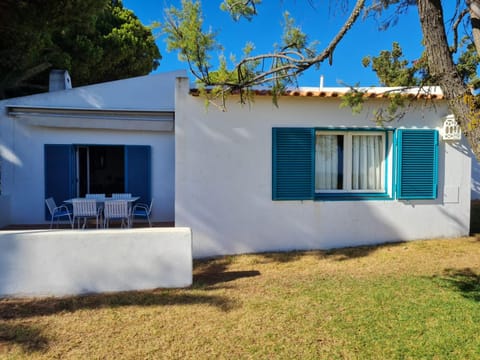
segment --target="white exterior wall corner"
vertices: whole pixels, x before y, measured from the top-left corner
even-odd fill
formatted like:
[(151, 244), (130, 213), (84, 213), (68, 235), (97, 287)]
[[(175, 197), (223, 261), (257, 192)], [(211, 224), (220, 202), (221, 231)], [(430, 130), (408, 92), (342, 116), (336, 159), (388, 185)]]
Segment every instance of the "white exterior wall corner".
[[(185, 76), (185, 70), (121, 80), (60, 91), (4, 100), (0, 102), (0, 155), (2, 159), (2, 193), (10, 197), (9, 224), (36, 224), (45, 223), (44, 144), (123, 145), (147, 145), (151, 147), (151, 171), (152, 195), (155, 199), (152, 215), (152, 221), (174, 221), (174, 150), (175, 136), (173, 131), (158, 132), (145, 130), (121, 130), (54, 128), (39, 126), (32, 126), (6, 115), (6, 107), (15, 105), (77, 109), (124, 110), (162, 110), (174, 111), (175, 80), (177, 76)], [(128, 120), (122, 120), (129, 126), (136, 125)], [(57, 204), (66, 199), (56, 199)]]
[[(194, 258), (228, 254), (282, 250), (321, 249), (408, 240), (467, 235), (469, 231), (470, 207), (470, 172), (471, 162), (463, 144), (452, 144), (441, 141), (439, 169), (439, 198), (431, 201), (400, 201), (396, 200), (364, 201), (272, 201), (272, 127), (374, 126), (366, 112), (354, 117), (349, 109), (339, 109), (339, 99), (301, 98), (281, 98), (279, 108), (275, 107), (269, 97), (257, 97), (252, 104), (244, 106), (238, 105), (238, 99), (229, 99), (226, 112), (221, 112), (213, 107), (206, 109), (202, 98), (189, 95), (188, 80), (181, 79), (177, 83), (176, 104), (175, 141), (175, 225), (192, 227)], [(436, 109), (419, 107), (411, 110), (401, 122), (392, 125), (409, 128), (441, 128), (441, 120), (448, 112), (447, 103), (436, 103)]]

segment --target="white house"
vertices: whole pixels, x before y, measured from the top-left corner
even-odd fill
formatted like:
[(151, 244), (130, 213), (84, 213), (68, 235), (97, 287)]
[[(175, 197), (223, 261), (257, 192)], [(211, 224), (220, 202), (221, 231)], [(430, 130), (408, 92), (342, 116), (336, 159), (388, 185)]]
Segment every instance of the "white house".
[(56, 91), (0, 101), (0, 134), (1, 178), (0, 225), (13, 224), (37, 224), (45, 222), (47, 215), (44, 198), (53, 196), (58, 204), (66, 199), (90, 193), (130, 192), (142, 197), (141, 201), (149, 202), (152, 196), (155, 200), (152, 214), (155, 221), (174, 222), (174, 120), (175, 106), (174, 101), (175, 79), (180, 76), (186, 76), (185, 70), (141, 77), (75, 88)]
[(348, 89), (301, 89), (281, 98), (278, 109), (272, 102), (271, 97), (259, 92), (251, 105), (240, 105), (238, 97), (229, 99), (226, 112), (205, 108), (204, 99), (191, 92), (187, 80), (179, 80), (176, 92), (175, 135), (175, 225), (192, 227), (194, 255), (200, 257), (224, 254), (278, 250), (330, 248), (393, 241), (465, 235), (469, 234), (471, 159), (468, 148), (463, 140), (442, 140), (442, 128), (445, 117), (449, 114), (446, 102), (438, 92), (430, 104), (420, 101), (410, 107), (407, 114), (399, 121), (376, 127), (371, 114), (373, 108), (381, 106), (384, 101), (374, 90), (364, 112), (354, 116), (350, 108), (340, 109), (340, 96)]
[(45, 196), (54, 196), (57, 202), (89, 192), (132, 192), (146, 201), (153, 197), (156, 203), (152, 214), (154, 221), (175, 222), (175, 226), (192, 228), (194, 257), (259, 251), (327, 248), (403, 240), (465, 235), (469, 232), (471, 173), (471, 156), (464, 140), (443, 140), (442, 128), (445, 117), (449, 114), (447, 104), (438, 93), (431, 102), (418, 101), (401, 120), (377, 128), (372, 119), (371, 110), (385, 102), (375, 90), (361, 115), (353, 115), (350, 109), (339, 109), (340, 98), (345, 89), (299, 89), (281, 97), (279, 107), (274, 106), (268, 94), (258, 93), (251, 105), (241, 105), (235, 95), (228, 100), (226, 113), (206, 106), (204, 100), (191, 90), (184, 70), (0, 101), (0, 143), (1, 165), (0, 226), (11, 224), (37, 224), (46, 222)]

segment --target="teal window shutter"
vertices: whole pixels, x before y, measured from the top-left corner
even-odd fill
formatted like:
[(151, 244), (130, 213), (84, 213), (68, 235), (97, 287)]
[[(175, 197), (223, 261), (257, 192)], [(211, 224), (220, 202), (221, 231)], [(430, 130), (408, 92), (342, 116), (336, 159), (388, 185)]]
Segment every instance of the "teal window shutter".
[(140, 196), (140, 201), (149, 203), (151, 200), (151, 146), (129, 145), (131, 146), (125, 146), (125, 192), (130, 193), (136, 196)]
[(313, 199), (314, 195), (314, 161), (315, 137), (313, 128), (272, 128), (272, 198), (275, 200), (302, 200)]
[(434, 130), (421, 130), (399, 129), (397, 136), (398, 165), (397, 172), (397, 199), (435, 199), (437, 195), (438, 169), (438, 131)]
[[(45, 183), (45, 198), (53, 197), (57, 204), (61, 204), (64, 200), (72, 198), (76, 196), (76, 172), (75, 149), (73, 145), (63, 144), (44, 144), (44, 161)], [(50, 213), (45, 205), (45, 216), (46, 220), (50, 220)]]

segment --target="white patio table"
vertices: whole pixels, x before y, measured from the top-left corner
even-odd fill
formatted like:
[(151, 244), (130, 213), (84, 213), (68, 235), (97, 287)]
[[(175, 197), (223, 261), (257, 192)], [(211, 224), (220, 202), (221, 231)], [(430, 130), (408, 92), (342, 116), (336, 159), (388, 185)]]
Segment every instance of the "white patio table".
[[(119, 200), (119, 199), (114, 198), (110, 197), (106, 197), (102, 198), (89, 198), (89, 200), (95, 200), (97, 204), (97, 208), (102, 207), (105, 201), (114, 200), (112, 201)], [(138, 196), (133, 196), (120, 199), (128, 202), (130, 207), (136, 201), (140, 199), (140, 197)], [(67, 204), (73, 204), (73, 200), (77, 199), (82, 200), (88, 198), (82, 197), (77, 197), (79, 198), (75, 198), (64, 200), (63, 202)]]
[[(94, 199), (100, 205), (106, 201), (111, 200), (119, 200), (111, 197), (103, 197), (105, 198), (100, 198)], [(133, 197), (123, 198), (120, 200), (125, 200), (130, 203), (132, 203), (140, 199), (140, 197), (138, 196), (131, 196)], [(88, 199), (84, 197), (77, 197), (79, 198), (75, 198), (64, 200), (63, 202), (68, 204), (72, 204), (74, 199)]]

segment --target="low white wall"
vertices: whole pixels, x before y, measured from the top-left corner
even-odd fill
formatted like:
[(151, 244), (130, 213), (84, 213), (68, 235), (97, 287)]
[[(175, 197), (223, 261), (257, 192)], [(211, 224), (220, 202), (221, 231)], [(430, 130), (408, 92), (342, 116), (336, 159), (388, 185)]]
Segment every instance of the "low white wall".
[(6, 195), (0, 195), (0, 228), (1, 228), (10, 224), (10, 196)]
[(63, 295), (118, 291), (185, 287), (192, 284), (192, 243), (191, 230), (187, 228), (149, 228), (145, 229), (74, 230), (0, 231), (0, 295), (26, 296)]

